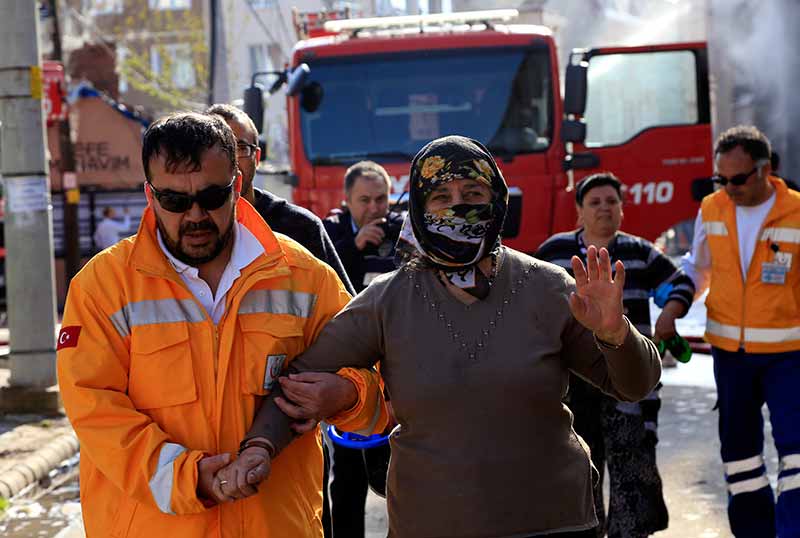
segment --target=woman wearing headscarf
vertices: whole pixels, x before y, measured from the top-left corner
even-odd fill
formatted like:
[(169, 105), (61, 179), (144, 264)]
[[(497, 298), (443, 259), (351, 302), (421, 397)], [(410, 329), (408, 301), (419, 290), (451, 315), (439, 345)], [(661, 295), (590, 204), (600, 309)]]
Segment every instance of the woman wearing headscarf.
[[(399, 423), (390, 436), (392, 454), (386, 487), (390, 538), (459, 537), (595, 536), (596, 519), (591, 488), (596, 477), (586, 445), (573, 431), (571, 412), (561, 403), (572, 371), (619, 399), (636, 400), (646, 395), (658, 382), (660, 369), (657, 351), (622, 315), (623, 267), (619, 263), (614, 281), (607, 252), (592, 250), (585, 267), (576, 259), (574, 280), (560, 268), (502, 246), (499, 239), (508, 198), (507, 186), (489, 151), (475, 140), (450, 135), (427, 144), (412, 161), (409, 216), (403, 236), (411, 253), (399, 270), (379, 277), (326, 325), (316, 343), (290, 363), (290, 371), (335, 371), (341, 366), (371, 366), (378, 361)], [(297, 418), (309, 418), (301, 404), (308, 396), (294, 381), (281, 381), (285, 400), (273, 393), (262, 406), (243, 445), (250, 462), (257, 453), (266, 464), (225, 474), (227, 483), (264, 477), (270, 460), (288, 441), (288, 419), (273, 402)], [(358, 405), (353, 391), (347, 405)]]

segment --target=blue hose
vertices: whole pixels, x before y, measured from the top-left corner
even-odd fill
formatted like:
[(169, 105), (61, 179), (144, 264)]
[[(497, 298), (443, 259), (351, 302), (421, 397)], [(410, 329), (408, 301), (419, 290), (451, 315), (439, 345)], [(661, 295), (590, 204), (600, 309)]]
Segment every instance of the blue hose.
[(367, 449), (385, 445), (388, 443), (389, 436), (382, 434), (375, 434), (368, 436), (363, 436), (358, 434), (347, 432), (339, 432), (333, 425), (329, 425), (327, 431), (330, 438), (336, 445), (354, 449)]

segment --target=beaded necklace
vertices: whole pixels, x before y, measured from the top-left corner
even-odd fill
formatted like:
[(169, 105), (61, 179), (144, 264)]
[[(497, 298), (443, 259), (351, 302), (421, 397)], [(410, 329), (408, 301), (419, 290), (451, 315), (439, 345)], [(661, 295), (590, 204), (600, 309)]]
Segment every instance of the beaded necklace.
[[(459, 330), (443, 310), (443, 304), (441, 300), (437, 301), (424, 290), (415, 276), (415, 271), (408, 271), (409, 281), (413, 282), (414, 290), (421, 298), (425, 302), (427, 310), (433, 314), (448, 332), (448, 338), (466, 357), (470, 363), (476, 363), (480, 355), (484, 354), (491, 336), (501, 320), (506, 310), (520, 291), (526, 285), (535, 266), (531, 264), (523, 270), (522, 275), (514, 282), (489, 321), (487, 326), (482, 329), (476, 338), (469, 338), (469, 334)], [(497, 268), (496, 254), (493, 254), (493, 282), (496, 277)]]

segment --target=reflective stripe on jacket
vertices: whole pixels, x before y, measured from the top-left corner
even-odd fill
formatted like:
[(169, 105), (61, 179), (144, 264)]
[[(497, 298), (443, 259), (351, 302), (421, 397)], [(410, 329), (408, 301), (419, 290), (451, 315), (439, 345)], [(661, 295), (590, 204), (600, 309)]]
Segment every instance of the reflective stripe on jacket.
[[(711, 284), (706, 304), (708, 312), (705, 337), (712, 345), (728, 351), (735, 351), (742, 347), (748, 353), (768, 353), (800, 350), (800, 239), (800, 194), (789, 190), (780, 178), (769, 177), (776, 190), (776, 200), (765, 220), (758, 237), (746, 280), (743, 281), (740, 267), (736, 218), (736, 206), (725, 192), (719, 191), (705, 198), (702, 204), (701, 213), (711, 255)], [(772, 264), (782, 258), (790, 264), (783, 284), (762, 282), (763, 263)]]
[[(276, 374), (315, 339), (324, 324), (350, 300), (334, 271), (287, 237), (276, 236), (243, 198), (237, 205), (238, 219), (262, 243), (265, 252), (243, 270), (226, 297), (226, 313), (216, 326), (176, 273), (157, 244), (153, 208), (146, 208), (137, 234), (93, 258), (71, 282), (62, 326), (72, 340), (58, 351), (58, 375), (64, 406), (82, 445), (80, 488), (87, 537), (200, 537), (241, 538), (320, 537), (322, 458), (317, 430), (297, 438), (273, 463), (270, 477), (254, 497), (207, 508), (197, 497), (197, 463), (203, 456), (235, 452), (250, 425), (261, 398), (274, 383)], [(360, 406), (345, 418), (354, 430), (372, 423), (380, 394), (375, 373), (350, 369), (339, 372), (358, 385)]]

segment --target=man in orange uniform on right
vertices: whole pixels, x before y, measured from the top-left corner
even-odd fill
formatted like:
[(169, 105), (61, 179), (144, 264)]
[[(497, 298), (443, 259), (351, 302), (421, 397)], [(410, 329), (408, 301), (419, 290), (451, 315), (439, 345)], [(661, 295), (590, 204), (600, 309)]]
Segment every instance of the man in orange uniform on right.
[[(732, 532), (738, 538), (800, 538), (800, 399), (797, 395), (800, 385), (800, 193), (789, 190), (783, 180), (771, 175), (770, 144), (766, 136), (753, 126), (740, 126), (724, 131), (715, 144), (715, 182), (724, 187), (703, 200), (696, 222), (692, 251), (683, 258), (683, 269), (694, 279), (698, 296), (708, 289), (706, 338), (711, 344), (718, 395), (721, 451), (729, 493), (728, 515)], [(762, 410), (764, 403), (768, 404), (773, 435), (780, 460), (776, 503), (767, 475), (762, 453), (764, 442)]]

